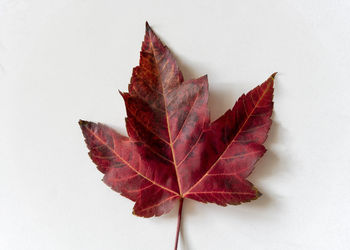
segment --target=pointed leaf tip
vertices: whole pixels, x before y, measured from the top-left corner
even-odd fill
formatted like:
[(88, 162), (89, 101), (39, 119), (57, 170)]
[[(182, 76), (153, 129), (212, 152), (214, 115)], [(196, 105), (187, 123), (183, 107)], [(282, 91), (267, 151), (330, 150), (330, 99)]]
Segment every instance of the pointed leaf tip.
[(82, 130), (83, 130), (90, 127), (91, 125), (92, 127), (92, 122), (84, 120), (79, 120), (79, 125)]
[(81, 127), (85, 125), (87, 122), (88, 121), (82, 120), (80, 118), (79, 122), (78, 122)]
[(261, 197), (263, 194), (259, 191), (257, 189), (257, 198)]
[(272, 79), (275, 79), (275, 77), (278, 72), (274, 72), (271, 76)]
[(122, 96), (124, 96), (125, 93), (118, 89), (119, 94)]
[(151, 28), (148, 22), (147, 20), (145, 24), (146, 30), (147, 31), (151, 30)]

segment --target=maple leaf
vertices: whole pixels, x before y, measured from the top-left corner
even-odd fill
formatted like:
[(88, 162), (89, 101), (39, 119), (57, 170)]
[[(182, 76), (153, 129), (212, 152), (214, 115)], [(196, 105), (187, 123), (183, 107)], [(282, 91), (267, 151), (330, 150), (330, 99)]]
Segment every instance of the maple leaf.
[(214, 122), (210, 122), (208, 104), (208, 80), (206, 75), (196, 79), (184, 81), (183, 76), (173, 56), (156, 35), (146, 22), (146, 32), (142, 46), (139, 66), (134, 68), (127, 93), (120, 92), (124, 99), (127, 112), (126, 126), (129, 137), (123, 136), (106, 125), (80, 120), (80, 124), (89, 152), (90, 157), (104, 175), (103, 181), (114, 190), (135, 202), (133, 213), (143, 217), (159, 216), (170, 211), (180, 199), (179, 219), (180, 223), (183, 198), (187, 198), (206, 203), (215, 203), (222, 206), (229, 204), (236, 205), (256, 199), (262, 194), (245, 178), (252, 172), (254, 165), (266, 150), (262, 144), (266, 139), (271, 123), (273, 87), (275, 73), (259, 86), (241, 96), (232, 108)]

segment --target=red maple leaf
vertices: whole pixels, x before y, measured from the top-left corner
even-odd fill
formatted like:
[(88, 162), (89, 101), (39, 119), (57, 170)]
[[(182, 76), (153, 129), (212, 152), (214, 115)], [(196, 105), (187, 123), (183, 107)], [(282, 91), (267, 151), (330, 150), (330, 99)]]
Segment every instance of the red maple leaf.
[(126, 126), (129, 137), (125, 137), (106, 125), (80, 120), (80, 124), (89, 152), (90, 157), (104, 175), (103, 181), (114, 190), (135, 202), (133, 213), (143, 217), (159, 216), (169, 212), (180, 199), (178, 231), (180, 222), (183, 198), (187, 198), (206, 203), (209, 202), (224, 206), (228, 204), (235, 205), (256, 199), (262, 194), (245, 178), (254, 170), (254, 165), (266, 150), (262, 144), (266, 139), (271, 123), (274, 74), (263, 83), (238, 99), (234, 106), (214, 122), (210, 122), (208, 106), (208, 85), (207, 76), (185, 81), (174, 58), (146, 22), (146, 32), (140, 54), (140, 65), (134, 68), (128, 90), (130, 92), (122, 93), (127, 111)]

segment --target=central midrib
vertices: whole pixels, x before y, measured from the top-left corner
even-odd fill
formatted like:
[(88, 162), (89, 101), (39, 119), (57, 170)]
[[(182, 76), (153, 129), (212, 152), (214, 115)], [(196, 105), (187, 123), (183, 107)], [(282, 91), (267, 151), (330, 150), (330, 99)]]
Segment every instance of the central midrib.
[[(171, 150), (175, 172), (177, 180), (179, 192), (180, 197), (183, 198), (182, 193), (181, 184), (177, 169), (177, 164), (175, 156), (175, 152), (174, 150), (172, 138), (170, 129), (170, 125), (167, 107), (167, 103), (165, 95), (164, 87), (162, 82), (160, 82), (160, 84), (162, 88), (162, 90), (161, 90), (164, 102), (164, 108), (166, 119), (166, 123), (169, 139), (169, 146)], [(153, 43), (154, 42), (150, 41), (153, 57), (154, 57), (158, 74), (157, 80), (159, 80), (159, 77), (161, 73), (158, 67), (158, 63), (154, 50)]]

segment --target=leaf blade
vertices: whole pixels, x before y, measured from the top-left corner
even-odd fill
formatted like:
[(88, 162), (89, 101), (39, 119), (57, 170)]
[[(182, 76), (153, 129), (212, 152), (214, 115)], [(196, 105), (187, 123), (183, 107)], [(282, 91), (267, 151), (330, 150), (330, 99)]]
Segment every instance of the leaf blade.
[(185, 81), (173, 55), (146, 23), (146, 32), (140, 54), (140, 65), (134, 68), (128, 88), (129, 92), (122, 93), (127, 111), (126, 126), (129, 137), (124, 137), (105, 125), (84, 121), (79, 122), (89, 150), (90, 157), (104, 175), (103, 181), (110, 187), (135, 202), (133, 214), (144, 217), (159, 216), (170, 211), (175, 206), (177, 199), (190, 198), (204, 203), (211, 202), (223, 206), (229, 204), (236, 205), (258, 198), (261, 194), (246, 178), (250, 175), (256, 163), (267, 151), (263, 145), (271, 125), (271, 117), (273, 106), (273, 86), (275, 73), (261, 85), (241, 96), (233, 107), (215, 121), (210, 124), (208, 104), (208, 80), (206, 75), (196, 79)]
[[(155, 155), (143, 147), (143, 145), (132, 141), (125, 137), (120, 135), (112, 129), (105, 125), (81, 120), (79, 123), (83, 132), (87, 145), (90, 150), (89, 155), (100, 171), (105, 174), (103, 181), (114, 190), (121, 193), (124, 196), (136, 202), (136, 204), (144, 203), (149, 204), (150, 202), (144, 199), (139, 196), (144, 192), (144, 187), (151, 184), (156, 187), (157, 191), (161, 197), (165, 197), (171, 194), (175, 197), (179, 197), (179, 192), (176, 180), (170, 176), (174, 176), (173, 169), (171, 168)], [(142, 149), (144, 159), (148, 159), (148, 161), (142, 160), (140, 153)], [(140, 213), (135, 213), (141, 216), (150, 216)], [(154, 215), (159, 214), (156, 209)]]

